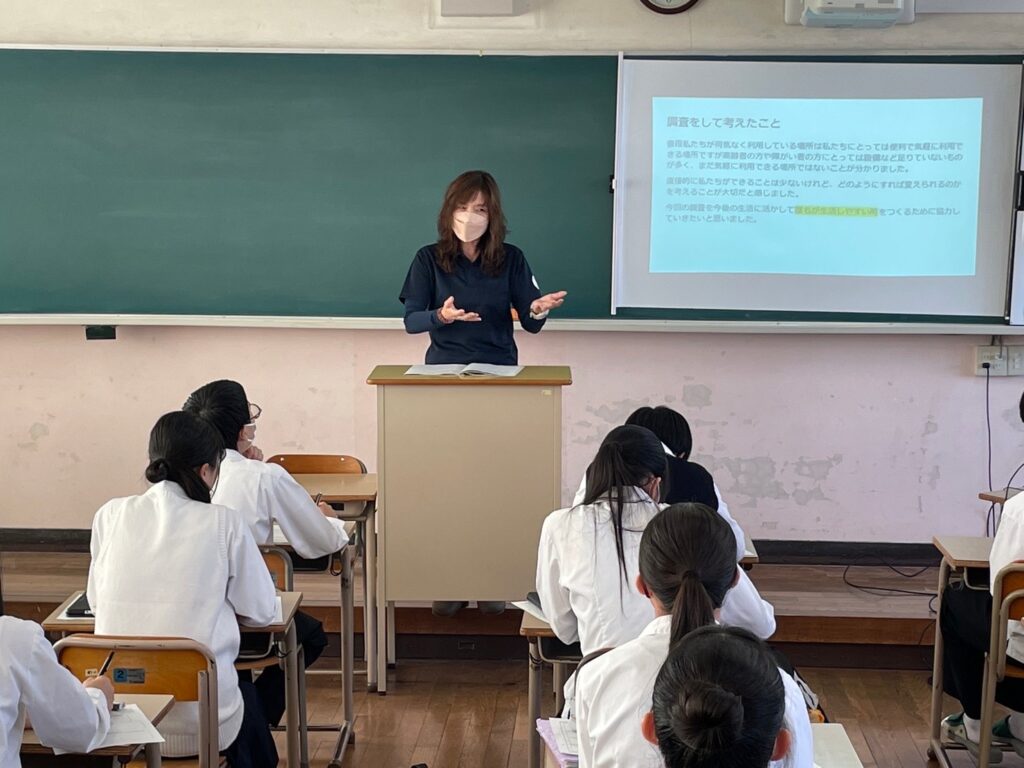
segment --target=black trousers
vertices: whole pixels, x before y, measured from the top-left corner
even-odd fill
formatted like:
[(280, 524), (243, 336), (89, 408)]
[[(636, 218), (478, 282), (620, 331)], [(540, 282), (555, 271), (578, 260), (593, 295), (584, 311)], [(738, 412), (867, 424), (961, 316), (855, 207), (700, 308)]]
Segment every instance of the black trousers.
[[(943, 685), (945, 692), (959, 700), (967, 717), (980, 720), (985, 655), (989, 649), (993, 598), (988, 591), (971, 589), (958, 585), (946, 589), (942, 600), (940, 626), (944, 647), (943, 670)], [(1007, 679), (997, 685), (996, 701), (1015, 711), (1024, 711), (1024, 680)]]
[(224, 752), (229, 768), (275, 768), (279, 761), (276, 745), (270, 731), (260, 698), (252, 682), (240, 681), (239, 686), (243, 698), (244, 710), (243, 719), (239, 733), (235, 740)]
[[(254, 684), (260, 698), (267, 722), (274, 726), (278, 725), (285, 711), (285, 680), (283, 670), (276, 665), (263, 671), (256, 680)], [(298, 643), (303, 647), (305, 666), (310, 666), (322, 653), (328, 644), (328, 640), (321, 623), (311, 616), (300, 611), (295, 614), (295, 624)]]

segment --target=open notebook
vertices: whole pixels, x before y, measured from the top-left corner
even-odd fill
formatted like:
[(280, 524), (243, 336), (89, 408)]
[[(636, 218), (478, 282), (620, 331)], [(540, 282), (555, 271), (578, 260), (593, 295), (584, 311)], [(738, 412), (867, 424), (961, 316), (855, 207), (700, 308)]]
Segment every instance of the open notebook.
[(455, 364), (427, 365), (415, 365), (408, 368), (404, 375), (445, 376), (473, 377), (480, 376), (516, 377), (524, 367), (516, 365), (495, 365), (479, 363), (472, 363), (467, 365)]

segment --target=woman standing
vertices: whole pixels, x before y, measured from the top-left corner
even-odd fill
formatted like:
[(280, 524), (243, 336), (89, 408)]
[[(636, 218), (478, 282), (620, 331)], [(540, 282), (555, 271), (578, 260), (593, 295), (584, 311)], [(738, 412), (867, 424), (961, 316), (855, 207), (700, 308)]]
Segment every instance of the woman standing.
[[(467, 364), (518, 365), (518, 350), (513, 337), (513, 308), (523, 328), (531, 333), (539, 333), (550, 311), (564, 304), (565, 290), (543, 295), (520, 248), (505, 242), (506, 226), (498, 185), (489, 172), (468, 170), (448, 185), (437, 221), (438, 241), (420, 249), (412, 262), (399, 297), (405, 307), (404, 322), (408, 334), (429, 332), (431, 342), (424, 361), (428, 364)], [(452, 616), (468, 603), (464, 601), (439, 601), (432, 604), (435, 615)], [(484, 613), (501, 613), (505, 602), (483, 601), (478, 605)]]
[(438, 241), (417, 251), (399, 297), (405, 306), (404, 323), (408, 333), (429, 332), (431, 341), (424, 360), (428, 364), (467, 364), (475, 362), (502, 365), (518, 365), (518, 352), (513, 336), (512, 308), (518, 313), (521, 326), (530, 333), (539, 333), (549, 312), (563, 304), (565, 290), (543, 295), (520, 248), (505, 242), (506, 221), (502, 210), (499, 187), (491, 175), (483, 171), (468, 171), (455, 178), (447, 188), (437, 222)]

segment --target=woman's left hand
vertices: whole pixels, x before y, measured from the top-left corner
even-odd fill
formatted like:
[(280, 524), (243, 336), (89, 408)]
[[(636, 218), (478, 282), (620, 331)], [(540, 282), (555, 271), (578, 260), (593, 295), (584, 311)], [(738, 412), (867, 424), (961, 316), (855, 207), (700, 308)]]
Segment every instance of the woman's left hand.
[(533, 301), (530, 308), (533, 314), (540, 314), (548, 312), (561, 306), (567, 293), (566, 291), (559, 291), (547, 294)]

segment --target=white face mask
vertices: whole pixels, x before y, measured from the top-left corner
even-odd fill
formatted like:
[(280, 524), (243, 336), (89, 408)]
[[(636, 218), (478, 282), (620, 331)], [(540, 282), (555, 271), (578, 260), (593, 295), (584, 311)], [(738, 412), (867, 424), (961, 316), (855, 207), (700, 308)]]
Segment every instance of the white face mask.
[(486, 231), (488, 226), (488, 217), (484, 214), (468, 211), (458, 211), (453, 214), (453, 230), (457, 238), (463, 242), (470, 242), (478, 240)]

